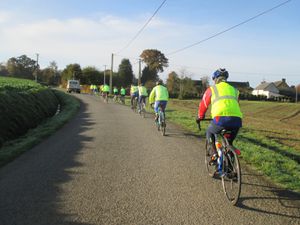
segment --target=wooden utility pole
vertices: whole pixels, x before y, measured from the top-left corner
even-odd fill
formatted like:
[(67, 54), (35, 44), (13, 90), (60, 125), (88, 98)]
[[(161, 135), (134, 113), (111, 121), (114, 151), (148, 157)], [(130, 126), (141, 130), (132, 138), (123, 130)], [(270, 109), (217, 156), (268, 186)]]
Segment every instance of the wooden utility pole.
[(38, 65), (38, 63), (39, 55), (40, 54), (36, 53), (37, 61), (35, 75), (35, 82), (37, 82), (38, 68), (39, 63)]
[(106, 69), (106, 65), (104, 65), (104, 75), (103, 86), (106, 82), (105, 81), (105, 75)]
[(299, 102), (298, 101), (298, 86), (295, 86), (295, 90), (296, 94), (295, 99), (295, 103)]
[(112, 53), (111, 59), (111, 63), (110, 78), (110, 94), (112, 94), (112, 82), (113, 70), (113, 66), (114, 54)]
[(141, 84), (141, 59), (139, 59), (139, 70), (138, 81), (138, 85)]

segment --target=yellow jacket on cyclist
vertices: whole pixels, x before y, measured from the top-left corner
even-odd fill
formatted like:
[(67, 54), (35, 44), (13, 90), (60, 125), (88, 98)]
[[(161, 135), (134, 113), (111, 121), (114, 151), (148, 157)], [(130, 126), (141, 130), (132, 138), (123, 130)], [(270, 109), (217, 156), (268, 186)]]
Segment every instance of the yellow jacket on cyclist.
[(138, 87), (134, 85), (131, 85), (130, 91), (130, 95), (137, 95), (138, 93)]
[(104, 86), (103, 84), (103, 92), (109, 92), (110, 90), (109, 86), (105, 84)]
[(120, 93), (122, 95), (126, 95), (126, 90), (123, 88), (121, 88)]
[(158, 85), (154, 87), (151, 92), (149, 96), (149, 103), (151, 104), (156, 102), (154, 101), (168, 101), (169, 97), (169, 94), (167, 88), (162, 85)]
[(139, 92), (139, 96), (148, 96), (147, 90), (146, 87), (142, 86), (139, 86), (138, 88)]

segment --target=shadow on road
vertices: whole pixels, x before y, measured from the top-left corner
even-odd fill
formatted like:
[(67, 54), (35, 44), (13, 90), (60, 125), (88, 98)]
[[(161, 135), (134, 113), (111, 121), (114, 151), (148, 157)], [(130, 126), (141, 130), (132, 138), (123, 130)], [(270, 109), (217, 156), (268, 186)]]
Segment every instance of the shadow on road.
[(187, 132), (189, 131), (184, 130), (177, 126), (173, 127), (174, 126), (173, 123), (171, 128), (170, 125), (167, 124), (166, 131), (166, 137), (183, 138), (190, 138), (188, 137), (197, 138), (203, 138), (203, 136), (199, 134), (196, 134), (192, 132)]
[[(84, 135), (83, 132), (91, 127), (94, 123), (88, 119), (87, 106), (82, 102), (79, 114), (54, 135), (49, 138), (11, 163), (2, 168), (0, 172), (0, 224), (6, 225), (10, 224), (19, 225), (27, 224), (34, 225), (52, 225), (56, 224), (63, 225), (90, 225), (89, 223), (75, 222), (80, 220), (77, 215), (67, 214), (62, 210), (64, 205), (67, 204), (61, 197), (63, 192), (62, 188), (63, 184), (68, 183), (74, 175), (73, 169), (84, 166), (75, 159), (78, 155), (82, 154), (83, 148), (83, 142), (93, 142), (92, 138)], [(69, 140), (73, 140), (72, 144), (66, 144), (72, 142)], [(56, 146), (51, 148), (49, 146)]]
[[(300, 219), (300, 215), (289, 213), (289, 209), (300, 210), (300, 194), (273, 186), (268, 184), (261, 184), (261, 182), (257, 183), (257, 179), (262, 179), (256, 177), (262, 177), (262, 175), (250, 172), (246, 172), (248, 173), (243, 173), (243, 177), (246, 177), (246, 181), (242, 181), (242, 188), (253, 189), (258, 189), (258, 191), (254, 193), (252, 192), (247, 193), (253, 193), (246, 196), (241, 195), (238, 206), (239, 207), (246, 210), (263, 213), (270, 215), (284, 216), (289, 218)], [(272, 207), (278, 205), (278, 202), (281, 207)], [(255, 186), (255, 188), (251, 187)]]

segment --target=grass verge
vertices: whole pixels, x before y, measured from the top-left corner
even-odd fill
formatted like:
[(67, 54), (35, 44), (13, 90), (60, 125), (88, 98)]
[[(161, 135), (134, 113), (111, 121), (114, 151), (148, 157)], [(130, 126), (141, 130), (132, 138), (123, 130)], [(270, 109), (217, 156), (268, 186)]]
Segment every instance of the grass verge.
[[(262, 173), (275, 184), (283, 188), (300, 193), (300, 152), (268, 138), (255, 131), (257, 130), (246, 127), (243, 127), (240, 132), (235, 142), (236, 146), (241, 149), (242, 154), (240, 158), (256, 170)], [(185, 110), (181, 107), (176, 107), (176, 104), (171, 103), (167, 108), (166, 113), (168, 121), (175, 123), (188, 130), (194, 133), (199, 133), (197, 126), (195, 122), (196, 108), (194, 113), (190, 110)], [(202, 129), (200, 133), (201, 136), (205, 137), (205, 131), (209, 123), (207, 122), (201, 123)]]
[(5, 143), (0, 150), (0, 167), (6, 164), (14, 159), (22, 153), (27, 151), (37, 144), (41, 142), (44, 138), (49, 136), (61, 127), (75, 115), (79, 108), (80, 104), (78, 100), (74, 97), (57, 90), (53, 90), (55, 94), (60, 101), (61, 109), (60, 113), (46, 120), (35, 128), (30, 130), (24, 135), (14, 140)]

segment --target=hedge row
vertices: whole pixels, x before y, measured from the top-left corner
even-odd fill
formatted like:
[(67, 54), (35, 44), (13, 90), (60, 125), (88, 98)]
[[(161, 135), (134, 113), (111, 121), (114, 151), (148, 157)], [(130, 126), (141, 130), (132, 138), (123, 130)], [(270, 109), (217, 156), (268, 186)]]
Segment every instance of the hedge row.
[(49, 117), (53, 116), (56, 112), (59, 101), (58, 99), (52, 90), (47, 88), (42, 88), (29, 91), (22, 91), (10, 90), (6, 89), (5, 91), (0, 92), (0, 148), (4, 142), (9, 140), (14, 139), (26, 133), (30, 129), (34, 128), (44, 120)]

